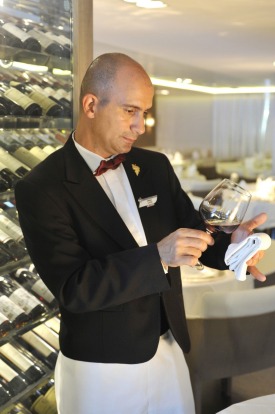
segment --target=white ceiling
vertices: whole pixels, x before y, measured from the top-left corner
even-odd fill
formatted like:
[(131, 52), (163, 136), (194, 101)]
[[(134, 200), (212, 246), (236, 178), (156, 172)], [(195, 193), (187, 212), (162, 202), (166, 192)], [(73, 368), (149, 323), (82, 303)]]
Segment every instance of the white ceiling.
[(143, 9), (122, 0), (93, 0), (94, 16), (94, 56), (109, 51), (125, 51), (145, 66), (150, 75), (169, 78), (192, 78), (194, 84), (215, 85), (219, 86), (262, 85), (268, 80), (275, 86), (275, 67), (273, 63), (275, 59), (275, 0), (164, 0), (168, 7), (156, 10)]

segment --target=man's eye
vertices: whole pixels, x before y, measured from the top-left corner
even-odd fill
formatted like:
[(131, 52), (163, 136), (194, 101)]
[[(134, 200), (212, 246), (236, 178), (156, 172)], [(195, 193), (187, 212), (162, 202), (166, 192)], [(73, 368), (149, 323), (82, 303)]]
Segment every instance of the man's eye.
[(135, 113), (135, 109), (126, 108), (125, 111), (129, 114), (134, 114)]

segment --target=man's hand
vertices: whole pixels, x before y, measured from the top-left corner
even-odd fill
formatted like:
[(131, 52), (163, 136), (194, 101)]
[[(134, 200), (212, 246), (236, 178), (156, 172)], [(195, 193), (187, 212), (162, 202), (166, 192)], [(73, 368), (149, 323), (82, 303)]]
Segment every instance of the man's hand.
[(214, 244), (214, 240), (211, 235), (203, 231), (194, 229), (180, 228), (160, 241), (157, 245), (160, 257), (163, 264), (173, 267), (184, 265), (195, 266), (202, 254), (209, 246)]
[[(252, 219), (247, 221), (243, 223), (232, 233), (231, 240), (232, 243), (239, 243), (253, 233), (253, 230), (264, 223), (268, 217), (265, 213), (261, 213)], [(261, 260), (264, 255), (264, 251), (258, 251), (247, 263), (250, 274), (260, 281), (266, 281), (266, 276), (260, 272), (255, 265)]]

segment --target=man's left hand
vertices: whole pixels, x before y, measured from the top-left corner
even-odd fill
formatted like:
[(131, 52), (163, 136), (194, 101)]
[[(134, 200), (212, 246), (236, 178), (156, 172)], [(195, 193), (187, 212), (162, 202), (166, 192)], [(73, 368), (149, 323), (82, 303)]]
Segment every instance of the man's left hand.
[[(250, 235), (252, 234), (254, 229), (261, 225), (266, 221), (267, 217), (266, 213), (261, 213), (252, 219), (247, 221), (243, 223), (232, 233), (231, 240), (232, 243), (238, 243), (242, 241)], [(251, 275), (257, 279), (262, 282), (266, 280), (266, 276), (262, 273), (260, 271), (255, 265), (261, 260), (264, 255), (264, 251), (260, 250), (247, 262), (248, 267), (248, 271)]]

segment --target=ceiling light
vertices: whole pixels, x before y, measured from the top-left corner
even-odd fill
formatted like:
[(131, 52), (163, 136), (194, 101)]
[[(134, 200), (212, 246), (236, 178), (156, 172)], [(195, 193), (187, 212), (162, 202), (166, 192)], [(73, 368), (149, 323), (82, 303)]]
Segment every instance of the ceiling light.
[(252, 94), (275, 93), (275, 86), (266, 86), (244, 87), (234, 87), (236, 88), (228, 87), (211, 87), (199, 85), (182, 83), (151, 77), (151, 82), (152, 80), (153, 85), (166, 87), (176, 89), (189, 90), (191, 91), (205, 93), (214, 95), (229, 94)]

